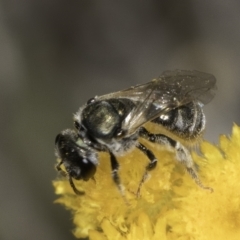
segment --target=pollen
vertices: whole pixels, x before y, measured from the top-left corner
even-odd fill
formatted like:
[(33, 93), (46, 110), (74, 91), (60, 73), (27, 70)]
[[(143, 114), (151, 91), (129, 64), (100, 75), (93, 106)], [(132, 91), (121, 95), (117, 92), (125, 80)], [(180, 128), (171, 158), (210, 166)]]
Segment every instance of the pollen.
[(240, 126), (234, 125), (231, 137), (224, 135), (220, 136), (219, 144), (216, 146), (204, 141), (200, 144), (202, 155), (192, 154), (194, 161), (198, 166), (199, 176), (203, 183), (213, 189), (212, 193), (199, 187), (185, 171), (183, 166), (176, 161), (174, 152), (170, 152), (150, 143), (149, 148), (153, 151), (159, 161), (157, 167), (148, 173), (148, 179), (142, 184), (139, 198), (136, 194), (140, 182), (144, 174), (148, 161), (145, 155), (137, 149), (118, 159), (120, 167), (119, 173), (124, 189), (124, 198), (119, 192), (111, 177), (111, 167), (108, 153), (100, 154), (100, 162), (94, 177), (88, 181), (74, 181), (77, 188), (82, 190), (86, 194), (79, 196), (75, 194), (69, 184), (68, 180), (64, 178), (54, 181), (55, 192), (58, 196), (56, 202), (63, 205), (72, 212), (75, 227), (74, 234), (76, 238), (88, 237), (92, 240), (110, 239), (129, 240), (143, 239), (148, 240), (173, 240), (178, 239), (185, 240), (210, 240), (214, 239), (223, 240), (227, 239), (236, 240), (240, 239), (240, 130)]

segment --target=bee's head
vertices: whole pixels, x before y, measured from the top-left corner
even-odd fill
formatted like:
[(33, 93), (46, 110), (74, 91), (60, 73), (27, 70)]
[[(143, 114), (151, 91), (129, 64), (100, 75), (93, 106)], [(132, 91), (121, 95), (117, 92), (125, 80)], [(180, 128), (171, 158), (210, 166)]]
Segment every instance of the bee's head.
[(68, 129), (58, 134), (56, 138), (55, 143), (56, 155), (61, 159), (64, 166), (69, 176), (75, 179), (81, 179), (86, 181), (94, 175), (96, 171), (96, 167), (98, 160), (96, 151), (95, 151), (84, 143), (83, 141), (75, 131)]

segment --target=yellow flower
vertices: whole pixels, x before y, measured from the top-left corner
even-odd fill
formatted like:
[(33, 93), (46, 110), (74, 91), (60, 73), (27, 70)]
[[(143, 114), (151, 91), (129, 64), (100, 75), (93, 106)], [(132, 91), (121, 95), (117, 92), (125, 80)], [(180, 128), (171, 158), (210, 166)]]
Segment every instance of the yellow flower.
[(207, 142), (201, 144), (202, 157), (193, 153), (193, 157), (199, 168), (199, 176), (204, 184), (215, 189), (212, 193), (199, 187), (178, 162), (174, 160), (174, 153), (159, 149), (156, 145), (149, 145), (159, 160), (157, 168), (150, 172), (151, 177), (144, 183), (141, 189), (141, 197), (137, 198), (135, 194), (147, 164), (148, 160), (140, 151), (136, 150), (122, 158), (118, 158), (121, 168), (119, 173), (126, 192), (127, 205), (111, 178), (109, 157), (107, 153), (102, 154), (95, 179), (87, 182), (75, 181), (77, 188), (86, 191), (84, 196), (76, 196), (65, 178), (54, 182), (56, 194), (62, 195), (56, 202), (63, 204), (72, 211), (75, 228), (74, 233), (77, 238), (88, 237), (92, 240), (197, 240), (229, 239), (234, 240), (240, 240), (240, 127), (234, 124), (232, 137), (221, 136), (219, 146), (214, 146)]

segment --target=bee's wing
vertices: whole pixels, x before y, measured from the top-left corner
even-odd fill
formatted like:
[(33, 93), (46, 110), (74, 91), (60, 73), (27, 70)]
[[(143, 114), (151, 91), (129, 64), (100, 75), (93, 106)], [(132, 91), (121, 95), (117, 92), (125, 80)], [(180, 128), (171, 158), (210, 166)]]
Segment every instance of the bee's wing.
[(124, 98), (131, 99), (137, 106), (127, 115), (121, 127), (130, 134), (136, 131), (140, 126), (149, 121), (170, 110), (193, 101), (198, 101), (205, 104), (212, 100), (215, 94), (216, 86), (216, 80), (213, 75), (196, 71), (191, 71), (178, 70), (174, 71), (168, 71), (163, 73), (159, 78), (145, 84), (135, 86), (125, 90), (101, 96), (98, 98), (101, 100), (112, 98)]

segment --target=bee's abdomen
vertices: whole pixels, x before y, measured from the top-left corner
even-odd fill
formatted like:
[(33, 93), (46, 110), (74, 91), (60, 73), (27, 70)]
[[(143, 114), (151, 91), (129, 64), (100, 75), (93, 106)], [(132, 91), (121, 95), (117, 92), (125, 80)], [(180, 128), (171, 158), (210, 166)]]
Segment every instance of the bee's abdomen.
[(205, 116), (202, 110), (202, 105), (198, 102), (192, 102), (187, 104), (171, 110), (168, 112), (161, 115), (157, 118), (152, 121), (153, 122), (159, 124), (161, 124), (165, 128), (174, 134), (182, 138), (193, 139), (197, 137), (202, 133), (205, 128)]

